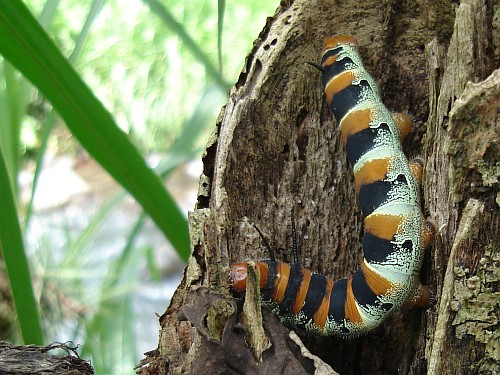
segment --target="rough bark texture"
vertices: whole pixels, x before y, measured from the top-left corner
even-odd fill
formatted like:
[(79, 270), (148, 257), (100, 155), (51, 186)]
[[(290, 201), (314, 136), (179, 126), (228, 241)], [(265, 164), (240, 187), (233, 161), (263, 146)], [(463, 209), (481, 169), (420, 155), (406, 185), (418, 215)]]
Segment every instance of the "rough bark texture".
[[(260, 35), (218, 121), (215, 134), (206, 151), (197, 207), (190, 216), (192, 256), (169, 308), (160, 319), (161, 329), (158, 349), (148, 354), (141, 364), (141, 374), (213, 374), (280, 374), (333, 373), (332, 367), (341, 374), (492, 374), (499, 370), (500, 342), (499, 317), (500, 305), (500, 186), (500, 125), (498, 120), (500, 100), (500, 45), (500, 5), (494, 0), (435, 1), (431, 0), (378, 1), (285, 0)], [(259, 330), (259, 310), (254, 308), (258, 295), (247, 295), (245, 314), (241, 314), (243, 302), (232, 297), (228, 289), (227, 270), (232, 262), (268, 257), (252, 222), (266, 234), (279, 259), (289, 259), (291, 209), (295, 209), (301, 263), (306, 267), (336, 279), (356, 270), (361, 256), (362, 219), (354, 197), (353, 178), (335, 124), (323, 97), (319, 73), (306, 62), (318, 62), (324, 36), (343, 33), (356, 35), (366, 67), (379, 83), (385, 105), (395, 111), (408, 111), (414, 117), (414, 130), (403, 146), (409, 156), (422, 155), (426, 161), (423, 189), (425, 212), (437, 221), (440, 231), (424, 263), (422, 278), (435, 294), (437, 304), (429, 310), (404, 310), (391, 316), (378, 330), (357, 339), (302, 338), (312, 355), (304, 354), (305, 349), (267, 310), (263, 310), (264, 330)]]
[[(77, 354), (76, 348), (60, 343), (55, 343), (44, 346), (27, 345), (21, 346), (17, 346), (1, 341), (0, 342), (0, 374), (7, 375), (34, 375), (32, 374), (47, 375), (55, 374), (60, 375), (90, 375), (95, 373), (89, 362), (80, 359)], [(64, 351), (68, 355), (64, 356), (56, 356), (48, 353), (55, 350)]]

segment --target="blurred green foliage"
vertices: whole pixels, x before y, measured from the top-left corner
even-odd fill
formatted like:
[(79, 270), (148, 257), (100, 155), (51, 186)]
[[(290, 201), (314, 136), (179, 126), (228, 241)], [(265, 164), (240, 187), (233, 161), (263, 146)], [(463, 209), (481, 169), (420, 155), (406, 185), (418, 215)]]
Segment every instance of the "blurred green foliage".
[[(199, 156), (232, 83), (236, 81), (253, 41), (277, 6), (279, 1), (256, 0), (237, 2), (195, 0), (189, 1), (173, 1), (63, 0), (27, 0), (26, 4), (93, 93), (112, 114), (115, 122), (127, 135), (142, 155), (159, 154), (164, 156), (155, 172), (164, 178), (178, 165)], [(22, 238), (19, 247), (31, 265), (34, 286), (34, 299), (23, 307), (24, 316), (37, 320), (36, 304), (43, 306), (41, 313), (46, 340), (72, 340), (83, 344), (83, 354), (91, 357), (97, 373), (131, 373), (139, 358), (137, 351), (132, 296), (140, 287), (141, 261), (146, 262), (150, 272), (158, 281), (158, 271), (153, 264), (152, 247), (135, 245), (135, 240), (144, 223), (145, 215), (141, 215), (126, 238), (120, 252), (108, 257), (91, 251), (105, 219), (111, 216), (125, 194), (120, 194), (92, 214), (86, 227), (76, 234), (68, 229), (61, 249), (56, 249), (50, 230), (34, 244), (27, 240), (31, 232), (30, 220), (36, 213), (33, 204), (38, 179), (46, 153), (79, 155), (81, 146), (61, 122), (48, 100), (6, 61), (0, 58), (0, 151), (5, 166), (0, 187), (11, 198), (21, 220), (17, 224), (15, 208), (9, 215), (2, 211), (5, 233), (20, 231), (29, 249), (22, 250)], [(35, 168), (33, 184), (27, 201), (20, 202), (17, 182), (22, 169)], [(21, 295), (27, 296), (32, 289), (26, 264), (26, 277), (16, 279), (21, 286)], [(15, 264), (9, 271), (10, 278), (20, 276), (21, 266)], [(8, 240), (5, 234), (0, 235), (0, 246)], [(40, 341), (35, 332), (30, 342)], [(155, 346), (156, 337), (152, 337), (151, 347)]]
[[(74, 65), (85, 81), (107, 108), (111, 109), (117, 123), (132, 136), (138, 147), (144, 151), (164, 151), (169, 149), (189, 117), (206, 87), (217, 82), (207, 73), (206, 64), (195, 56), (188, 46), (179, 37), (179, 31), (171, 29), (161, 17), (154, 14), (148, 4), (158, 1), (106, 1), (85, 42), (84, 51)], [(224, 82), (231, 83), (236, 81), (253, 41), (264, 25), (266, 16), (272, 15), (278, 3), (260, 0), (227, 2), (222, 30), (222, 68), (218, 66), (217, 30), (218, 24), (217, 1), (196, 0), (192, 1), (163, 1), (163, 6), (184, 29), (207, 59), (220, 73)], [(90, 1), (65, 0), (61, 2), (48, 31), (65, 56), (69, 56), (79, 36), (89, 8)], [(45, 2), (41, 0), (31, 0), (28, 3), (37, 15)], [(215, 117), (224, 102), (228, 87), (221, 88), (219, 106), (214, 106)], [(210, 131), (210, 126), (206, 126), (205, 134)], [(199, 146), (204, 146), (204, 141), (200, 140)]]

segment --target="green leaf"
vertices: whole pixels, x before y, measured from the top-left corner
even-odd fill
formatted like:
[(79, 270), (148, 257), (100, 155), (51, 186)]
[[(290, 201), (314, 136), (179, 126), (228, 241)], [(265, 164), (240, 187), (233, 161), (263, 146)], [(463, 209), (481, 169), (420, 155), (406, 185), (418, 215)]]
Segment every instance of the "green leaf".
[(15, 194), (12, 188), (12, 183), (9, 176), (2, 149), (0, 149), (0, 204), (1, 208), (0, 217), (0, 250), (2, 250), (11, 286), (12, 294), (23, 339), (25, 344), (30, 344), (43, 345), (43, 337), (37, 305), (33, 292), (28, 264), (25, 252), (19, 223), (16, 210), (14, 198)]
[(134, 196), (163, 232), (178, 252), (182, 259), (187, 260), (189, 256), (189, 234), (186, 220), (172, 198), (164, 188), (160, 179), (145, 163), (143, 159), (124, 133), (118, 128), (110, 114), (96, 98), (63, 56), (23, 3), (17, 0), (3, 1), (0, 10), (0, 52), (51, 101), (72, 133), (92, 156), (123, 186)]

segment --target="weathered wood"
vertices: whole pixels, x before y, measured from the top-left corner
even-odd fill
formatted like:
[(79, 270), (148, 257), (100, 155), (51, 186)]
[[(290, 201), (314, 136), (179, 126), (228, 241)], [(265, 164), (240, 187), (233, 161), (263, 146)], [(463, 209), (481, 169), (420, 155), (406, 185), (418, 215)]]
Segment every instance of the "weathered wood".
[[(214, 136), (204, 156), (204, 168), (196, 210), (190, 216), (193, 255), (169, 308), (162, 316), (159, 349), (143, 360), (141, 373), (310, 373), (329, 364), (341, 374), (476, 374), (491, 374), (499, 367), (498, 347), (500, 216), (499, 170), (498, 71), (493, 72), (500, 62), (499, 5), (492, 0), (464, 0), (458, 5), (450, 1), (351, 1), (300, 0), (283, 2), (257, 40), (218, 120)], [(231, 262), (268, 257), (252, 224), (257, 224), (281, 258), (288, 259), (291, 240), (290, 213), (294, 207), (298, 229), (300, 258), (304, 266), (337, 279), (355, 270), (361, 256), (362, 219), (355, 200), (352, 175), (335, 124), (324, 101), (319, 73), (306, 62), (318, 62), (323, 37), (344, 33), (356, 35), (365, 64), (380, 85), (383, 101), (393, 110), (411, 112), (416, 127), (404, 146), (410, 156), (420, 154), (426, 159), (423, 192), (426, 212), (436, 220), (441, 229), (424, 265), (423, 281), (431, 286), (438, 302), (431, 310), (404, 310), (393, 315), (383, 326), (366, 336), (353, 340), (307, 338), (302, 341), (318, 360), (308, 359), (272, 314), (263, 310), (264, 329), (272, 346), (261, 351), (262, 363), (247, 344), (246, 335), (233, 308), (241, 312), (241, 304), (234, 301), (228, 289), (227, 272)]]
[[(66, 344), (56, 343), (44, 346), (27, 345), (17, 346), (2, 341), (0, 344), (0, 373), (6, 375), (30, 375), (34, 374), (47, 375), (53, 374), (62, 375), (85, 375), (94, 374), (94, 371), (89, 362), (81, 359), (77, 355), (76, 348), (71, 347)], [(63, 351), (68, 354), (64, 356), (58, 356), (48, 353), (56, 350)]]
[[(430, 213), (442, 226), (434, 248), (433, 264), (435, 292), (439, 302), (437, 310), (427, 324), (430, 337), (426, 350), (428, 374), (493, 374), (500, 371), (498, 321), (500, 317), (500, 303), (498, 261), (500, 254), (500, 221), (499, 202), (494, 202), (499, 193), (498, 179), (500, 175), (500, 127), (499, 118), (500, 96), (500, 70), (490, 72), (498, 63), (489, 52), (493, 49), (491, 33), (488, 3), (483, 1), (465, 1), (457, 8), (453, 33), (445, 55), (435, 39), (427, 47), (431, 101), (427, 134), (424, 140), (424, 155), (427, 159), (424, 186), (424, 192)], [(497, 3), (496, 12), (497, 16), (500, 9)], [(498, 27), (492, 31), (499, 33)]]

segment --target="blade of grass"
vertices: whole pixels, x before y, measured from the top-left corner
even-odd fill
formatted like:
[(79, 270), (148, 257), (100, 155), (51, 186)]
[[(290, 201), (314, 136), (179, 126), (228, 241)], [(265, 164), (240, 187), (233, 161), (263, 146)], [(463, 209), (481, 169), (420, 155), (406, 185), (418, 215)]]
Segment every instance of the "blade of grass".
[(218, 56), (219, 70), (221, 74), (223, 73), (222, 50), (223, 31), (224, 21), (224, 16), (225, 12), (226, 2), (225, 0), (218, 0), (218, 27), (217, 44)]
[(73, 63), (80, 57), (84, 44), (88, 37), (93, 23), (101, 11), (104, 4), (104, 0), (94, 0), (92, 3), (91, 8), (88, 15), (84, 25), (78, 37), (75, 47), (72, 52), (68, 58), (69, 61)]
[[(219, 108), (226, 96), (220, 89), (218, 86), (211, 85), (206, 88), (199, 100), (191, 116), (183, 125), (181, 134), (177, 138), (172, 146), (170, 152), (172, 156), (183, 155), (183, 161), (191, 160), (199, 155), (199, 151), (196, 147), (196, 143), (199, 141), (199, 137), (209, 121), (212, 121), (213, 112), (213, 108)], [(162, 171), (161, 176), (165, 176)]]
[(5, 83), (6, 117), (6, 122), (0, 125), (2, 129), (0, 133), (3, 139), (2, 143), (4, 148), (4, 155), (11, 178), (14, 183), (14, 190), (17, 194), (17, 179), (14, 177), (17, 176), (19, 160), (19, 145), (21, 124), (28, 102), (29, 85), (24, 78), (19, 76), (11, 64), (5, 61), (3, 63)]
[(231, 86), (223, 77), (218, 70), (213, 64), (209, 58), (199, 47), (186, 30), (182, 24), (178, 22), (168, 10), (157, 0), (143, 0), (150, 8), (173, 32), (177, 34), (180, 39), (193, 54), (196, 59), (205, 67), (207, 73), (223, 90), (228, 91)]
[(46, 1), (46, 2), (40, 15), (38, 18), (40, 23), (44, 29), (48, 30), (48, 28), (51, 23), (51, 22), (57, 11), (58, 5), (59, 7), (60, 0), (49, 0), (51, 1)]
[(189, 238), (187, 222), (172, 198), (164, 188), (159, 178), (145, 164), (144, 160), (122, 131), (116, 125), (108, 112), (79, 77), (21, 1), (5, 1), (0, 8), (0, 52), (43, 92), (58, 111), (72, 133), (95, 159), (121, 184), (137, 199), (176, 249), (182, 259), (186, 260), (189, 256)]
[(136, 339), (133, 324), (132, 298), (129, 294), (127, 297), (116, 298), (108, 303), (106, 311), (96, 317), (87, 328), (87, 335), (85, 343), (81, 350), (81, 357), (87, 357), (92, 354), (92, 364), (97, 374), (134, 374), (133, 369), (138, 360), (135, 353), (135, 345)]
[[(92, 353), (96, 371), (111, 371), (110, 366), (112, 362), (120, 363), (135, 363), (136, 358), (131, 362), (131, 357), (126, 361), (111, 361), (97, 353), (109, 353), (113, 350), (118, 350), (111, 359), (129, 352), (129, 356), (136, 352), (133, 328), (133, 322), (131, 290), (137, 281), (137, 267), (146, 249), (139, 251), (133, 247), (133, 243), (145, 220), (146, 216), (142, 214), (128, 237), (126, 245), (118, 258), (113, 261), (108, 268), (108, 272), (101, 288), (101, 294), (94, 318), (86, 324), (87, 338), (82, 348), (82, 355)], [(121, 315), (128, 313), (127, 319), (117, 320)], [(118, 322), (121, 327), (109, 329), (117, 325)], [(128, 344), (127, 348), (121, 347)]]
[(0, 212), (0, 249), (2, 250), (11, 286), (12, 294), (23, 339), (26, 344), (32, 344), (43, 345), (43, 337), (37, 305), (34, 296), (27, 259), (25, 254), (23, 242), (14, 199), (15, 194), (12, 188), (12, 184), (9, 177), (2, 150), (0, 148), (0, 193), (2, 210)]
[[(17, 176), (17, 167), (19, 155), (21, 120), (27, 109), (29, 95), (28, 94), (31, 89), (31, 85), (22, 77), (16, 77), (17, 73), (8, 62), (4, 62), (4, 77), (6, 84), (5, 96), (2, 100), (6, 100), (6, 107), (2, 109), (2, 117), (0, 125), (0, 141), (3, 139), (6, 160), (12, 179), (18, 181), (12, 176)], [(60, 0), (46, 1), (40, 17), (40, 22), (43, 27), (47, 28), (56, 12)], [(22, 91), (25, 95), (19, 95)]]
[(145, 252), (146, 268), (147, 269), (150, 276), (151, 280), (157, 283), (160, 283), (161, 279), (161, 273), (157, 260), (155, 259), (154, 252), (154, 248), (152, 247), (148, 247)]
[(47, 117), (42, 126), (41, 139), (40, 146), (36, 158), (35, 169), (30, 193), (30, 197), (26, 206), (24, 218), (25, 218), (25, 232), (28, 232), (29, 227), (32, 215), (33, 204), (36, 191), (41, 170), (42, 170), (44, 158), (46, 153), (50, 136), (55, 125), (57, 120), (58, 116), (55, 110), (52, 110)]
[(79, 254), (83, 248), (95, 235), (95, 234), (100, 228), (103, 222), (123, 199), (127, 195), (122, 191), (116, 195), (104, 205), (99, 210), (91, 219), (84, 230), (80, 232), (77, 238), (73, 241), (69, 240), (70, 245), (68, 247), (68, 251), (65, 253), (64, 260), (61, 265), (62, 268), (72, 267), (78, 268), (75, 262)]
[[(3, 73), (5, 81), (5, 94), (3, 98), (5, 107), (2, 116), (4, 118), (0, 129), (0, 140), (2, 148), (4, 151), (5, 162), (7, 166), (11, 180), (15, 181), (14, 178), (17, 174), (19, 135), (19, 120), (17, 113), (18, 85), (14, 76), (14, 71), (10, 63), (3, 61)], [(17, 193), (17, 187), (13, 186), (16, 193)]]

